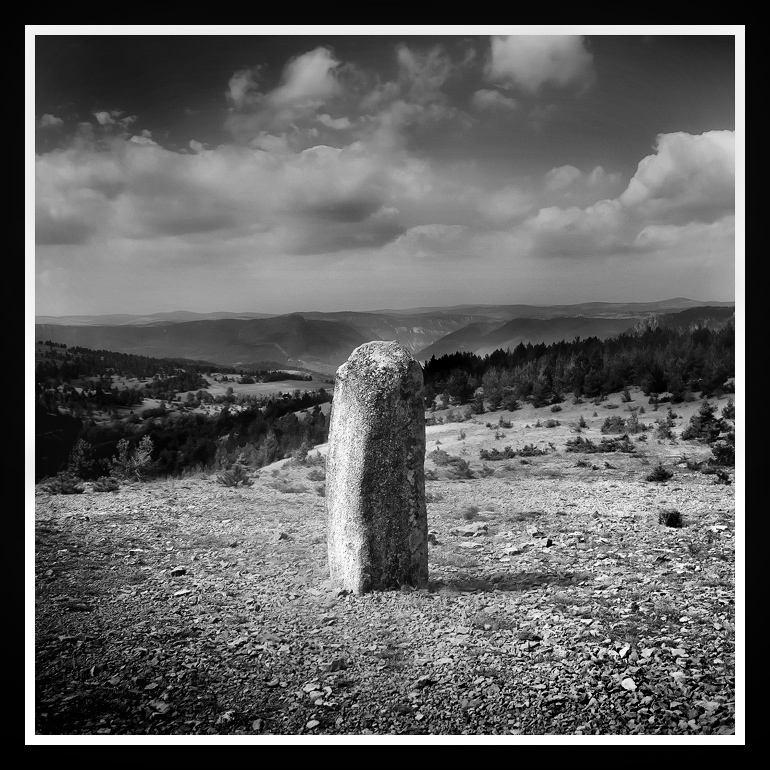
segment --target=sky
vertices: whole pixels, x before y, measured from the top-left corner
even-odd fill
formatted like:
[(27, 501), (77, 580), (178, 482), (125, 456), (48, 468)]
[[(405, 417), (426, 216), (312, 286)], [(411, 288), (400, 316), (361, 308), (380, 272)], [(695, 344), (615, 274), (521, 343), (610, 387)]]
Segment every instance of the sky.
[(27, 284), (33, 283), (36, 315), (225, 311), (273, 313), (419, 307), (475, 303), (535, 304), (652, 301), (676, 297), (732, 302), (742, 290), (743, 250), (742, 185), (743, 161), (743, 27), (425, 27), (27, 27), (28, 180), (27, 191)]

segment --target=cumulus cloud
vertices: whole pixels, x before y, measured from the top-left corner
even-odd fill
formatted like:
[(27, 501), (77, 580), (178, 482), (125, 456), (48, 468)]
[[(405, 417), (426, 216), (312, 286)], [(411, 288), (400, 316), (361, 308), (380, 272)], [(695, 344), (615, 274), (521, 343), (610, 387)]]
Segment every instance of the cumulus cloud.
[(473, 108), (479, 111), (489, 110), (502, 111), (514, 111), (518, 106), (517, 101), (495, 89), (479, 89), (473, 95), (471, 101)]
[(623, 205), (643, 216), (666, 221), (684, 222), (693, 220), (711, 222), (734, 210), (735, 200), (735, 136), (733, 131), (710, 131), (697, 136), (681, 132), (658, 135), (656, 153), (641, 160), (634, 176), (620, 198)]
[(585, 208), (575, 207), (551, 207), (541, 208), (536, 215), (527, 220), (525, 226), (533, 240), (533, 249), (542, 256), (579, 257), (614, 254), (629, 251), (632, 233), (618, 200), (603, 200)]
[(393, 240), (406, 230), (399, 212), (428, 187), (426, 166), (405, 156), (375, 154), (359, 142), (342, 149), (321, 145), (297, 153), (288, 151), (277, 136), (274, 150), (228, 146), (189, 153), (177, 153), (156, 145), (148, 136), (129, 139), (113, 138), (106, 147), (95, 144), (50, 152), (37, 158), (38, 234), (40, 244), (69, 243), (111, 238), (134, 239), (211, 235), (244, 238), (256, 233), (272, 233), (272, 246), (285, 253), (318, 254), (353, 248), (371, 248)]
[[(526, 228), (533, 240), (533, 248), (545, 256), (582, 256), (649, 252), (668, 247), (673, 253), (678, 242), (693, 242), (696, 235), (707, 231), (702, 225), (719, 224), (713, 232), (722, 235), (729, 231), (728, 223), (734, 218), (735, 170), (734, 135), (733, 131), (718, 131), (695, 135), (680, 133), (659, 135), (655, 154), (643, 159), (626, 189), (616, 198), (602, 200), (587, 206), (545, 206), (526, 221)], [(584, 193), (593, 188), (598, 190), (617, 183), (617, 175), (607, 173), (599, 166), (589, 175), (584, 175), (576, 168), (568, 166), (554, 169), (546, 175), (546, 187), (563, 193), (579, 183)]]
[(568, 187), (581, 176), (580, 170), (573, 166), (569, 165), (565, 165), (560, 167), (552, 169), (545, 175), (546, 187), (550, 190), (562, 190)]
[(328, 48), (320, 47), (292, 59), (285, 67), (279, 84), (274, 89), (263, 92), (261, 88), (263, 79), (259, 67), (237, 71), (230, 79), (226, 94), (232, 109), (228, 122), (229, 128), (238, 140), (248, 141), (263, 132), (274, 132), (283, 130), (299, 119), (313, 116), (318, 108), (342, 93), (342, 87), (335, 73), (341, 64)]
[(293, 59), (288, 63), (284, 71), (281, 85), (270, 94), (270, 100), (277, 105), (308, 100), (314, 103), (321, 103), (340, 93), (341, 87), (333, 72), (341, 64), (333, 56), (328, 48), (318, 48)]
[(62, 119), (55, 116), (47, 113), (42, 115), (40, 119), (38, 124), (40, 128), (56, 128), (61, 126), (65, 123)]
[(485, 71), (488, 80), (517, 87), (530, 94), (538, 93), (547, 85), (561, 88), (572, 87), (582, 90), (590, 86), (594, 79), (593, 56), (586, 48), (584, 38), (579, 36), (515, 35), (513, 36), (494, 36), (491, 41), (491, 52)]

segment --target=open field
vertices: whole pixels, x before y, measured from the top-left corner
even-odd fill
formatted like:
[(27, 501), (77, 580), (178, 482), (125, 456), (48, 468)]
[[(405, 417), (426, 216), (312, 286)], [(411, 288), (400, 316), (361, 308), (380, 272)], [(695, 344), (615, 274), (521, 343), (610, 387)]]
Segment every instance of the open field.
[[(327, 583), (323, 467), (314, 450), (305, 465), (282, 461), (252, 474), (254, 486), (226, 488), (213, 476), (126, 484), (117, 492), (58, 496), (36, 491), (36, 721), (38, 734), (83, 735), (296, 735), (491, 735), (710, 736), (715, 743), (733, 742), (742, 702), (736, 687), (736, 472), (729, 468), (729, 485), (691, 468), (711, 455), (708, 446), (678, 438), (701, 402), (675, 404), (674, 440), (657, 440), (652, 429), (629, 437), (634, 452), (583, 453), (566, 451), (566, 442), (579, 435), (599, 444), (603, 419), (643, 405), (642, 424), (666, 417), (668, 403), (654, 410), (637, 390), (626, 405), (617, 394), (602, 402), (481, 414), (468, 421), (427, 426), (426, 477), (430, 537), (428, 590), (390, 591), (359, 596), (339, 594)], [(479, 451), (529, 445), (547, 452), (484, 462)], [(431, 453), (437, 448), (467, 461), (469, 473)], [(644, 479), (659, 462), (674, 475), (661, 483)], [(682, 528), (666, 526), (658, 519), (666, 511), (681, 514)], [(588, 425), (578, 435), (574, 426), (582, 417)]]

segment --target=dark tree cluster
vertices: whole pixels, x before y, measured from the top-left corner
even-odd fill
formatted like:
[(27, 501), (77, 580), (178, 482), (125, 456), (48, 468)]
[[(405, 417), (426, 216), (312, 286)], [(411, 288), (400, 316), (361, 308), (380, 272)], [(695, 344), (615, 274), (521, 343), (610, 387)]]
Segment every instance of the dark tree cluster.
[(647, 328), (635, 334), (625, 334), (603, 341), (595, 337), (551, 344), (520, 344), (512, 351), (499, 349), (483, 357), (465, 352), (431, 358), (425, 365), (426, 403), (430, 406), (438, 396), (444, 403), (467, 403), (478, 399), (477, 390), (482, 387), (484, 401), (492, 408), (514, 408), (518, 401), (526, 401), (540, 407), (562, 401), (567, 393), (594, 398), (621, 391), (630, 386), (639, 386), (646, 395), (667, 394), (671, 402), (680, 402), (689, 392), (707, 396), (726, 389), (726, 383), (735, 373), (735, 327), (730, 321), (720, 328), (697, 327), (687, 330), (664, 328)]

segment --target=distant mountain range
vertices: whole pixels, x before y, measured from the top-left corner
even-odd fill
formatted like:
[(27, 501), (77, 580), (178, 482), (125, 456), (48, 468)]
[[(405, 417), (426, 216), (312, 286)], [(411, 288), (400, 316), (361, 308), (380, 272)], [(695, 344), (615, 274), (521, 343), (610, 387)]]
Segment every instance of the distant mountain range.
[(659, 302), (639, 303), (588, 303), (547, 306), (515, 305), (468, 305), (365, 312), (303, 312), (280, 315), (248, 312), (194, 313), (182, 311), (144, 315), (117, 314), (102, 316), (36, 316), (36, 339), (84, 347), (159, 357), (205, 360), (215, 364), (248, 368), (302, 368), (332, 374), (356, 346), (372, 340), (397, 340), (421, 360), (459, 351), (473, 352), (481, 355), (525, 343), (550, 343), (594, 336), (604, 339), (626, 332), (654, 314), (663, 326), (688, 326), (695, 322), (722, 323), (734, 314), (734, 303), (678, 298)]

